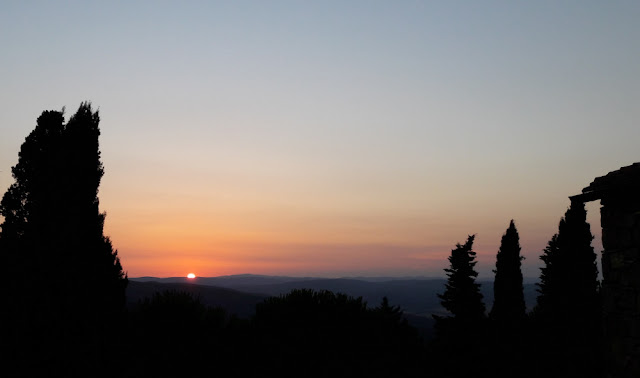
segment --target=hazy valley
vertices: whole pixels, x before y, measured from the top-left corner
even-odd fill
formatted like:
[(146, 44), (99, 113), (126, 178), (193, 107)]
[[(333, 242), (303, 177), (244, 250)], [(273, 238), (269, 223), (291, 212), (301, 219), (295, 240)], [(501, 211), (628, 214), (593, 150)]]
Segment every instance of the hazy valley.
[[(421, 335), (431, 338), (434, 322), (431, 314), (441, 315), (446, 314), (436, 294), (444, 292), (445, 278), (414, 277), (410, 278), (398, 277), (377, 277), (333, 278), (273, 276), (243, 274), (217, 277), (198, 277), (194, 279), (183, 277), (170, 277), (166, 278), (148, 277), (131, 278), (127, 290), (127, 306), (133, 306), (146, 297), (150, 297), (156, 292), (171, 290), (186, 292), (198, 297), (203, 304), (214, 307), (221, 307), (240, 317), (248, 317), (254, 314), (256, 304), (271, 296), (284, 295), (295, 289), (328, 290), (337, 293), (343, 293), (353, 297), (362, 297), (369, 307), (374, 307), (380, 304), (383, 297), (387, 297), (391, 305), (400, 307), (410, 324), (421, 330)], [(532, 279), (525, 279), (524, 294), (528, 310), (534, 306), (537, 294), (536, 286)], [(491, 308), (493, 301), (493, 281), (480, 281), (481, 289), (487, 308)]]

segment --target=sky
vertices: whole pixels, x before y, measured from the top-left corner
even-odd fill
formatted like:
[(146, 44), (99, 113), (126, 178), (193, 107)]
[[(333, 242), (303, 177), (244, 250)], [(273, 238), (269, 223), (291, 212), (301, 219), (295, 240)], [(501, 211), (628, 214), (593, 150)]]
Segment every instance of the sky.
[[(212, 276), (247, 273), (301, 276), (443, 276), (450, 250), (474, 233), (480, 277), (491, 277), (501, 238), (513, 218), (519, 231), (525, 277), (539, 276), (539, 257), (569, 205), (569, 199), (597, 177), (640, 160), (637, 147), (640, 140), (640, 2), (634, 1), (155, 1), (4, 1), (0, 2), (0, 191), (12, 184), (11, 167), (17, 163), (19, 148), (42, 111), (66, 107), (67, 118), (86, 99), (101, 111), (101, 150), (105, 172), (99, 192), (101, 210), (107, 213), (105, 227), (129, 276)], [(600, 252), (599, 202), (587, 205), (596, 251)]]

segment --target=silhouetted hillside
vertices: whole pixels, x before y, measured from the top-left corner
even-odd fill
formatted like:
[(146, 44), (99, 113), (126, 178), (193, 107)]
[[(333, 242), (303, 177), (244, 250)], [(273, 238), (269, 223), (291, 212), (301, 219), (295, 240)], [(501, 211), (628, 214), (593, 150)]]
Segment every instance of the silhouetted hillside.
[(222, 307), (230, 313), (242, 317), (249, 317), (255, 313), (255, 305), (263, 300), (267, 297), (257, 294), (247, 293), (225, 288), (187, 283), (162, 283), (154, 281), (140, 282), (131, 280), (128, 286), (126, 293), (128, 307), (136, 306), (140, 300), (152, 297), (154, 293), (170, 290), (188, 293), (199, 299), (205, 305), (213, 307)]
[[(418, 328), (422, 328), (426, 323), (431, 324), (431, 314), (445, 314), (437, 295), (444, 290), (445, 279), (437, 278), (415, 278), (411, 279), (390, 277), (382, 278), (370, 278), (366, 277), (333, 279), (323, 278), (275, 276), (270, 276), (243, 274), (237, 275), (214, 277), (199, 277), (195, 279), (188, 279), (184, 277), (157, 278), (151, 277), (130, 278), (131, 283), (155, 282), (159, 285), (168, 284), (178, 284), (185, 285), (179, 287), (215, 287), (223, 293), (223, 288), (236, 290), (235, 294), (250, 293), (258, 298), (284, 295), (296, 289), (329, 290), (336, 293), (342, 293), (355, 297), (362, 297), (370, 307), (379, 305), (383, 297), (387, 297), (391, 305), (400, 306), (406, 314), (409, 321)], [(480, 280), (481, 290), (488, 308), (491, 308), (493, 301), (493, 281)], [(524, 290), (525, 300), (529, 310), (533, 307), (537, 295), (535, 283), (524, 283)], [(424, 322), (418, 317), (428, 317), (430, 321)], [(203, 296), (202, 301), (208, 304), (207, 300)]]

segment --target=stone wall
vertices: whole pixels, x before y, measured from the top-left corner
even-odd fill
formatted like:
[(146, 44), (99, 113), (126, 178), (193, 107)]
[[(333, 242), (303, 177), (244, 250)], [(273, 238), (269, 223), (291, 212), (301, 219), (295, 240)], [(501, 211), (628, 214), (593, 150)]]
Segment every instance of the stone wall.
[(602, 258), (603, 282), (602, 286), (606, 349), (609, 377), (622, 378), (640, 378), (640, 201), (630, 193), (609, 193), (601, 198), (602, 207), (601, 212), (602, 238), (604, 250)]

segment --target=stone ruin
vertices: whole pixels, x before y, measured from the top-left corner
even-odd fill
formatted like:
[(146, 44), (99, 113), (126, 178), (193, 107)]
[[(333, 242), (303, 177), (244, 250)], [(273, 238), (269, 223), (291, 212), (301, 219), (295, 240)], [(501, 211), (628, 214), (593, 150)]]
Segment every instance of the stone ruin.
[(601, 200), (601, 218), (603, 251), (602, 258), (602, 267), (603, 279), (602, 286), (603, 314), (605, 337), (605, 348), (608, 377), (617, 378), (640, 378), (640, 163), (635, 163), (597, 178), (579, 194), (570, 197), (571, 201), (584, 202)]

